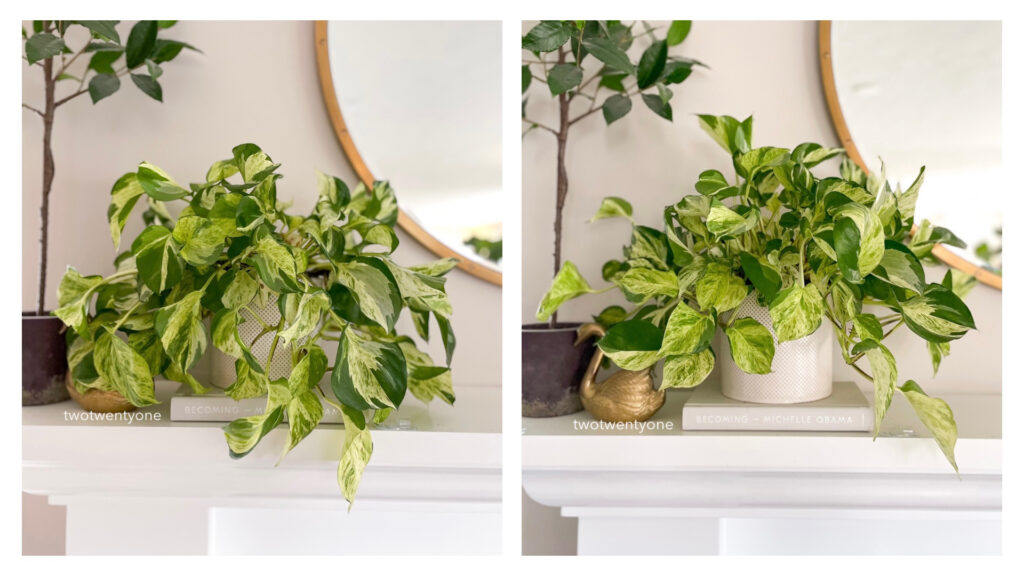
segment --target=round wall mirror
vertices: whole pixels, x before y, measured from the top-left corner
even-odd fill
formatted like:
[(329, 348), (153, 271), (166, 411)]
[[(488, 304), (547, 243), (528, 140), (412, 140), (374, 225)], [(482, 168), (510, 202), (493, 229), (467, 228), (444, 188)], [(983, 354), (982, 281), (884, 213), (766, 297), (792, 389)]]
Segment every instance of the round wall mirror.
[(909, 186), (923, 165), (927, 168), (916, 211), (916, 221), (929, 220), (933, 225), (947, 227), (965, 242), (966, 248), (937, 246), (933, 253), (946, 264), (976, 276), (983, 283), (1001, 289), (1002, 176), (1001, 171), (1001, 23), (997, 21), (888, 21), (837, 21), (820, 23), (820, 62), (826, 98), (836, 130), (850, 157), (866, 171), (878, 173), (884, 160), (887, 180)]
[(394, 186), (401, 210), (399, 224), (410, 235), (440, 257), (457, 257), (461, 269), (490, 282), (501, 285), (502, 220), (501, 75), (501, 22), (388, 22), (320, 21), (315, 24), (316, 53), (321, 85), (331, 121), (346, 156), (364, 184), (386, 179)]

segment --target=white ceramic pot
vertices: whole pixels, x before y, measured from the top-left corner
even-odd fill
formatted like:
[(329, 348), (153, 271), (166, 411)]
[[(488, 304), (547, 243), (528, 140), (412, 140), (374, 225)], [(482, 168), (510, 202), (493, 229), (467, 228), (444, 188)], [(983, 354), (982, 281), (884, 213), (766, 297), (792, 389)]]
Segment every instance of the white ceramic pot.
[[(747, 374), (732, 362), (728, 339), (722, 334), (719, 349), (723, 354), (720, 359), (722, 392), (725, 396), (745, 402), (779, 404), (788, 404), (809, 402), (829, 397), (832, 392), (832, 357), (833, 337), (831, 326), (824, 320), (816, 332), (802, 339), (780, 343), (775, 340), (775, 352), (771, 373), (763, 375)], [(753, 292), (740, 306), (737, 313), (739, 318), (749, 316), (768, 328), (775, 339), (770, 315), (768, 309), (757, 304)]]
[[(243, 343), (250, 344), (250, 350), (259, 363), (264, 364), (269, 355), (274, 333), (265, 334), (254, 342), (253, 339), (263, 330), (263, 324), (276, 325), (281, 318), (276, 295), (271, 294), (265, 307), (256, 308), (256, 300), (249, 306), (264, 323), (259, 322), (247, 309), (240, 312), (243, 321), (238, 324), (238, 331)], [(235, 359), (209, 345), (208, 350), (212, 352), (212, 380), (215, 385), (225, 388), (236, 381)], [(286, 378), (291, 374), (291, 347), (279, 341), (268, 375), (270, 380)]]

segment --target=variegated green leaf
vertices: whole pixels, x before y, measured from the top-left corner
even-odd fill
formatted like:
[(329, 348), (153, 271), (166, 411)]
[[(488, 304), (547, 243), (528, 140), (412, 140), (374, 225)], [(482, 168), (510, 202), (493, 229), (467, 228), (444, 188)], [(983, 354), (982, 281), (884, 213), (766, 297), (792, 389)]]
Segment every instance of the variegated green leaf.
[(400, 266), (389, 259), (378, 259), (377, 261), (383, 263), (390, 272), (396, 283), (402, 298), (408, 300), (414, 300), (421, 303), (432, 312), (449, 319), (453, 310), (444, 289), (446, 278), (425, 275)]
[(93, 293), (103, 280), (100, 275), (82, 276), (74, 267), (69, 267), (62, 278), (58, 291), (58, 302), (59, 308), (53, 312), (68, 326), (72, 328), (81, 336), (87, 339), (91, 339), (88, 324), (89, 307)]
[(220, 229), (213, 225), (209, 219), (196, 216), (184, 216), (179, 219), (173, 231), (172, 236), (181, 246), (179, 253), (184, 260), (194, 266), (202, 267), (212, 265), (217, 261), (224, 249), (225, 236)]
[(116, 251), (120, 249), (121, 234), (129, 215), (140, 197), (145, 193), (138, 181), (136, 173), (127, 173), (117, 180), (111, 191), (111, 202), (107, 213), (111, 237)]
[(127, 343), (106, 329), (101, 329), (97, 336), (93, 354), (96, 370), (101, 377), (135, 406), (145, 406), (157, 403), (154, 392), (154, 383), (146, 360)]
[(217, 182), (230, 177), (239, 172), (237, 165), (233, 159), (216, 161), (208, 170), (206, 177), (206, 182), (209, 183)]
[(889, 407), (896, 388), (897, 378), (897, 367), (895, 359), (890, 351), (882, 344), (873, 340), (865, 340), (854, 347), (852, 351), (855, 354), (863, 353), (867, 358), (871, 368), (871, 373), (875, 391), (874, 396), (874, 435), (876, 438), (880, 430), (881, 423)]
[(714, 368), (715, 358), (713, 351), (708, 347), (699, 353), (669, 356), (665, 359), (664, 373), (660, 389), (675, 388), (692, 388), (703, 382)]
[(231, 458), (240, 458), (248, 454), (258, 443), (262, 438), (282, 422), (285, 409), (285, 405), (277, 405), (260, 414), (234, 420), (223, 428), (229, 449)]
[(632, 222), (633, 209), (631, 204), (627, 201), (618, 197), (605, 197), (602, 201), (597, 213), (591, 218), (589, 222), (594, 222), (603, 219), (617, 217), (626, 218)]
[(337, 480), (343, 496), (349, 503), (350, 510), (353, 503), (364, 471), (372, 455), (373, 447), (370, 433), (366, 428), (364, 416), (358, 411), (345, 407), (342, 411), (345, 433), (345, 439), (337, 473)]
[(853, 322), (857, 335), (860, 340), (874, 340), (880, 343), (883, 338), (883, 329), (877, 317), (872, 314), (856, 314), (853, 318)]
[(839, 267), (847, 281), (859, 283), (878, 266), (882, 259), (885, 247), (884, 229), (878, 215), (861, 204), (847, 203), (840, 207), (835, 214), (835, 221), (833, 234)]
[(221, 296), (221, 302), (227, 308), (236, 310), (241, 307), (249, 304), (255, 296), (259, 288), (259, 283), (248, 270), (239, 270), (232, 277), (230, 282), (224, 290)]
[(265, 285), (278, 292), (300, 292), (296, 279), (299, 269), (296, 262), (295, 256), (290, 249), (270, 236), (265, 236), (258, 241), (253, 255), (252, 261)]
[(936, 375), (939, 369), (942, 359), (950, 354), (950, 342), (944, 342), (937, 343), (933, 342), (926, 342), (932, 362), (933, 370), (933, 375)]
[(440, 277), (445, 275), (458, 265), (459, 260), (455, 258), (443, 258), (424, 265), (410, 266), (409, 270), (430, 276)]
[(697, 301), (702, 310), (715, 309), (719, 314), (740, 306), (747, 294), (747, 287), (743, 279), (734, 274), (730, 267), (720, 262), (709, 262), (703, 276), (696, 282), (696, 293)]
[(886, 249), (878, 266), (872, 274), (890, 284), (910, 290), (917, 294), (921, 294), (925, 286), (924, 270), (919, 260), (911, 252), (898, 249)]
[(908, 226), (913, 223), (916, 209), (916, 205), (920, 190), (924, 180), (925, 171), (925, 167), (921, 167), (918, 175), (910, 186), (897, 197), (897, 204), (900, 215), (904, 223)]
[(715, 199), (711, 205), (706, 224), (709, 232), (717, 237), (728, 236), (734, 236), (746, 230), (747, 226), (747, 219), (729, 208), (719, 201)]
[(952, 290), (937, 284), (931, 284), (926, 287), (924, 294), (899, 303), (899, 307), (908, 326), (913, 332), (930, 342), (947, 342), (960, 338), (970, 329), (975, 328), (974, 320), (969, 309)]
[(251, 398), (262, 396), (268, 393), (269, 381), (267, 377), (262, 373), (254, 369), (244, 360), (237, 360), (235, 363), (236, 379), (225, 391), (228, 396), (236, 400)]
[(958, 471), (958, 467), (955, 459), (955, 447), (958, 437), (958, 430), (952, 411), (947, 403), (940, 399), (929, 397), (914, 380), (909, 380), (899, 388), (914, 409), (918, 417), (931, 432), (943, 453), (954, 469)]
[(645, 300), (659, 296), (676, 297), (679, 291), (677, 278), (675, 273), (647, 268), (631, 268), (618, 279), (617, 284), (628, 293), (639, 297)]
[(770, 331), (764, 326), (752, 318), (744, 317), (737, 320), (724, 330), (729, 341), (731, 355), (734, 362), (741, 370), (750, 374), (767, 374), (771, 372), (775, 349), (774, 340)]
[(821, 294), (815, 286), (809, 284), (804, 286), (793, 286), (778, 293), (769, 308), (775, 334), (779, 343), (799, 339), (814, 333), (820, 326), (824, 312), (824, 304)]
[(201, 307), (202, 289), (189, 293), (180, 300), (157, 311), (155, 322), (155, 329), (160, 336), (161, 342), (167, 355), (178, 368), (184, 371), (188, 371), (204, 353), (206, 345), (206, 334), (201, 321), (202, 305)]
[(170, 230), (163, 226), (155, 225), (145, 228), (132, 244), (131, 252), (135, 255), (136, 265), (142, 282), (153, 292), (161, 293), (181, 282), (183, 265)]
[(573, 263), (566, 260), (553, 281), (551, 286), (540, 303), (536, 316), (539, 321), (547, 321), (551, 316), (561, 305), (570, 300), (586, 294), (597, 292), (591, 288)]
[(311, 335), (320, 323), (322, 316), (330, 307), (330, 299), (324, 291), (320, 290), (303, 294), (299, 302), (297, 312), (294, 319), (287, 328), (278, 334), (284, 342), (297, 342)]
[(348, 288), (359, 307), (359, 311), (371, 320), (389, 331), (393, 330), (396, 320), (401, 308), (401, 301), (397, 286), (393, 284), (385, 274), (370, 264), (358, 261), (351, 261), (337, 264), (338, 282)]
[(142, 162), (137, 168), (137, 181), (144, 191), (153, 199), (159, 201), (167, 201), (179, 199), (188, 195), (189, 191), (176, 182), (163, 170), (147, 162)]
[(679, 303), (669, 316), (660, 350), (660, 356), (692, 355), (708, 348), (716, 329), (714, 319), (695, 310), (685, 303)]
[(660, 358), (659, 353), (662, 343), (662, 332), (658, 327), (646, 321), (640, 320), (632, 320), (617, 324), (611, 327), (598, 343), (602, 351), (618, 366), (627, 370), (644, 370), (656, 363)]
[(398, 407), (404, 398), (407, 388), (407, 368), (405, 358), (397, 344), (388, 342), (378, 342), (371, 340), (350, 327), (343, 334), (338, 350), (332, 377), (332, 389), (339, 400), (345, 405), (360, 410), (375, 408)]
[(408, 389), (411, 394), (422, 402), (429, 403), (435, 396), (450, 405), (455, 402), (451, 371), (443, 367), (436, 367), (429, 355), (417, 349), (412, 342), (405, 341), (398, 343), (407, 362), (408, 380)]
[(169, 363), (162, 374), (169, 380), (188, 385), (194, 394), (205, 394), (211, 389), (203, 385), (193, 376), (189, 373), (181, 370), (172, 363)]
[[(158, 334), (154, 330), (150, 329), (145, 331), (135, 332), (128, 335), (128, 342), (130, 346), (144, 358), (149, 368), (151, 374), (155, 375), (163, 372), (167, 364), (167, 360)], [(69, 350), (69, 367), (71, 362), (71, 356)], [(84, 339), (80, 339), (75, 342), (83, 341)]]

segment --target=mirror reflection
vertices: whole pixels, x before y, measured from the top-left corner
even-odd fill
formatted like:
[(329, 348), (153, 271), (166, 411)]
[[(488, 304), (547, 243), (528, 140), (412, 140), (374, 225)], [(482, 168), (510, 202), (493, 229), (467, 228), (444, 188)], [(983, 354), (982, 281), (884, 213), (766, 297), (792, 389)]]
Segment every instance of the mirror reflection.
[(331, 22), (327, 26), (330, 72), (343, 119), (365, 165), (377, 180), (389, 180), (397, 193), (401, 209), (426, 232), (465, 259), (469, 259), (493, 270), (500, 270), (502, 250), (501, 183), (501, 22)]
[(966, 244), (966, 248), (949, 248), (969, 261), (1000, 274), (1001, 270), (1002, 189), (1001, 166), (1001, 24), (997, 21), (951, 22), (898, 22), (836, 21), (831, 26), (832, 63), (838, 100), (853, 141), (867, 169), (877, 172), (883, 159), (888, 178), (906, 187), (913, 181), (922, 165), (927, 166), (924, 186), (917, 205), (917, 221), (927, 219), (956, 233)]

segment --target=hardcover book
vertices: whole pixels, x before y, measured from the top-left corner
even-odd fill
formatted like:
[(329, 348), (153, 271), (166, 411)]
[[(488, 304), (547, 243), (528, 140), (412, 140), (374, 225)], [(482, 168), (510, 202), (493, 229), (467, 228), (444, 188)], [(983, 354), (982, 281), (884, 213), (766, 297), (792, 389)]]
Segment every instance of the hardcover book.
[(872, 407), (863, 393), (853, 382), (839, 382), (834, 384), (832, 396), (813, 402), (786, 405), (749, 403), (731, 399), (723, 395), (718, 384), (709, 382), (697, 388), (682, 408), (682, 430), (702, 431), (803, 431), (870, 432), (873, 427), (874, 416)]
[[(266, 397), (249, 398), (237, 401), (226, 395), (222, 390), (214, 389), (205, 394), (193, 394), (188, 385), (182, 385), (170, 399), (170, 419), (174, 421), (229, 422), (239, 418), (262, 414), (266, 407)], [(324, 409), (323, 417), (320, 423), (342, 423), (342, 417), (339, 410), (321, 399)], [(287, 413), (284, 418), (287, 422)]]

